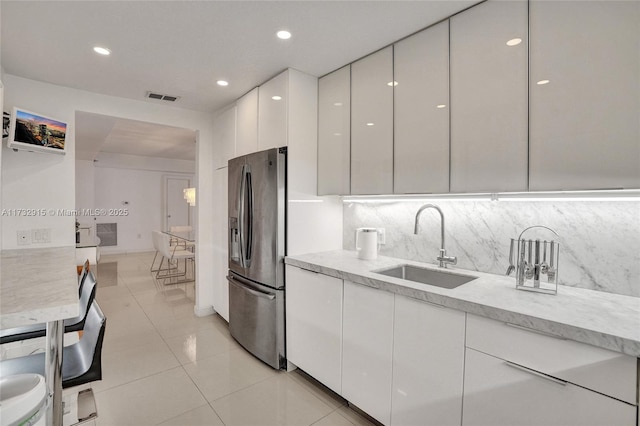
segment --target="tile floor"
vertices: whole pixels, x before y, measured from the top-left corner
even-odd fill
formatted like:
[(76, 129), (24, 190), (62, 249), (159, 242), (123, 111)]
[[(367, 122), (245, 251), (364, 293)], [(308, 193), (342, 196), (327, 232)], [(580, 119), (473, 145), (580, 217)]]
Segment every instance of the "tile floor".
[(231, 338), (227, 323), (219, 316), (196, 317), (193, 313), (194, 301), (194, 284), (159, 287), (148, 270), (154, 253), (102, 256), (98, 271), (98, 287), (96, 299), (107, 317), (107, 325), (103, 349), (103, 381), (92, 383), (99, 417), (88, 424), (93, 426), (114, 425), (319, 425), (371, 425), (369, 421), (348, 407), (345, 401), (297, 370), (289, 373), (276, 371), (254, 358)]

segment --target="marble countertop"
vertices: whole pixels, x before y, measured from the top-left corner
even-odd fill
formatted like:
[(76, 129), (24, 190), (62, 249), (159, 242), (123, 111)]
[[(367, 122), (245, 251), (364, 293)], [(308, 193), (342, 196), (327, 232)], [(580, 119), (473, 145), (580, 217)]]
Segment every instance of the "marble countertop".
[(78, 282), (76, 266), (76, 247), (52, 247), (48, 248), (1, 250), (0, 255), (0, 329), (10, 328), (70, 318), (78, 315), (79, 311), (78, 296)]
[(446, 289), (377, 274), (370, 271), (403, 264), (407, 264), (438, 269), (437, 265), (381, 256), (374, 260), (359, 260), (355, 251), (338, 250), (334, 251), (291, 256), (285, 257), (285, 263), (327, 275), (410, 297), (513, 324), (518, 325), (633, 356), (640, 357), (640, 298), (559, 285), (557, 295), (542, 294), (515, 289), (515, 278), (448, 267), (452, 270), (479, 278), (453, 289)]

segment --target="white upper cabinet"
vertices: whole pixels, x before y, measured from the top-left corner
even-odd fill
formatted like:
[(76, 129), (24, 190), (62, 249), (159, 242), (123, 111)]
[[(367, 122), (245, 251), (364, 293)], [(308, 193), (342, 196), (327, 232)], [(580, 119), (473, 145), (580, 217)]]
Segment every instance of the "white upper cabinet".
[(234, 105), (219, 113), (214, 119), (213, 128), (214, 142), (216, 149), (215, 153), (216, 157), (215, 168), (227, 167), (229, 160), (235, 157), (236, 147), (236, 113), (237, 107)]
[(236, 156), (245, 155), (257, 151), (258, 145), (258, 88), (255, 88), (236, 101), (237, 108), (236, 131)]
[(449, 21), (444, 21), (394, 45), (394, 116), (394, 193), (447, 193), (449, 189)]
[(451, 192), (480, 192), (527, 191), (528, 171), (527, 30), (527, 1), (497, 1), (489, 0), (450, 18), (451, 116)]
[(640, 1), (531, 1), (530, 6), (530, 126), (530, 190), (554, 190), (640, 188)]
[(393, 193), (393, 48), (390, 46), (355, 62), (351, 66), (352, 75), (351, 96), (351, 194), (388, 194)]
[(319, 79), (318, 142), (318, 195), (342, 195), (350, 193), (350, 151), (351, 147), (350, 138), (350, 110), (351, 106), (350, 97), (351, 67), (348, 65)]
[(258, 116), (258, 151), (287, 145), (288, 127), (287, 114), (288, 90), (288, 71), (284, 71), (259, 87)]

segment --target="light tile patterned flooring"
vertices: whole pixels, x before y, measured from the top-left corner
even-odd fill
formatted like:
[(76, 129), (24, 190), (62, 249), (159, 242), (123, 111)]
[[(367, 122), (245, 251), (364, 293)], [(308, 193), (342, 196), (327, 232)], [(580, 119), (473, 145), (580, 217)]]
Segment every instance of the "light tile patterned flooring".
[(194, 284), (158, 286), (149, 271), (153, 253), (102, 256), (98, 270), (98, 286), (96, 299), (107, 317), (107, 323), (102, 357), (103, 380), (93, 383), (99, 418), (88, 424), (97, 426), (110, 425), (261, 425), (307, 425), (330, 426), (371, 425), (369, 421), (348, 407), (345, 401), (297, 370), (289, 373), (273, 370), (249, 354), (230, 336), (227, 323), (218, 315), (199, 317), (194, 316)]

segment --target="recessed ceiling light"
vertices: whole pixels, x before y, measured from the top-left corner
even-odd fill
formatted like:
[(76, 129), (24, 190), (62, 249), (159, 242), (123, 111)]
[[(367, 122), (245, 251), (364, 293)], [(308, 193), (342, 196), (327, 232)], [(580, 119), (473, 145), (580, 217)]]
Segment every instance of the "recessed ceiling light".
[(93, 49), (96, 53), (107, 56), (108, 55), (110, 55), (111, 51), (107, 48), (98, 46), (95, 46)]
[(390, 81), (392, 82), (388, 82), (387, 85), (390, 86), (397, 86), (398, 84), (398, 82), (396, 81)]
[(278, 38), (285, 40), (291, 38), (291, 34), (289, 31), (283, 30), (281, 30), (276, 33), (276, 34)]
[(436, 106), (436, 108), (441, 109), (446, 107), (446, 105), (444, 104), (440, 104)]
[(334, 133), (334, 136), (341, 136), (341, 133)]
[(337, 102), (333, 104), (333, 105), (338, 107), (343, 105), (343, 103), (341, 102)]
[(278, 101), (282, 99), (282, 97), (277, 95), (273, 95), (275, 96), (272, 96), (272, 100)]
[(217, 83), (220, 86), (227, 86), (229, 85), (228, 81), (222, 80), (218, 80)]
[(368, 126), (374, 126), (374, 123), (372, 122), (370, 122), (365, 124)]
[(549, 83), (551, 81), (547, 80), (541, 80), (536, 83), (538, 85), (544, 85)]
[(522, 41), (522, 39), (520, 38), (514, 38), (510, 40), (505, 43), (509, 46), (515, 46), (521, 43)]

